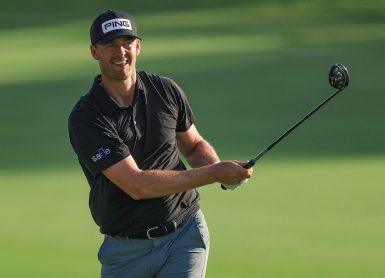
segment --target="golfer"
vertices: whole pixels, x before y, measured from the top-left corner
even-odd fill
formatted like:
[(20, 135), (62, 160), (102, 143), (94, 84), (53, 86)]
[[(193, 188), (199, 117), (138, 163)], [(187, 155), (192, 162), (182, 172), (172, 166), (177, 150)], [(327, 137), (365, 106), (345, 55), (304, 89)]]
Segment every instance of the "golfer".
[[(218, 182), (224, 184), (230, 189), (236, 188), (240, 182), (252, 176), (252, 169), (244, 169), (245, 162), (235, 161), (220, 161), (214, 149), (199, 133), (194, 123), (194, 115), (184, 92), (172, 79), (136, 70), (136, 62), (141, 50), (141, 42), (134, 19), (125, 12), (108, 10), (95, 18), (90, 30), (90, 51), (93, 58), (99, 62), (100, 75), (96, 76), (90, 91), (76, 103), (69, 117), (69, 134), (71, 143), (90, 187), (89, 204), (92, 216), (105, 238), (97, 255), (101, 265), (101, 277), (179, 277), (204, 277), (209, 249), (209, 233), (204, 217), (198, 203), (199, 195), (196, 188)], [(179, 152), (193, 169), (188, 170), (179, 157)]]

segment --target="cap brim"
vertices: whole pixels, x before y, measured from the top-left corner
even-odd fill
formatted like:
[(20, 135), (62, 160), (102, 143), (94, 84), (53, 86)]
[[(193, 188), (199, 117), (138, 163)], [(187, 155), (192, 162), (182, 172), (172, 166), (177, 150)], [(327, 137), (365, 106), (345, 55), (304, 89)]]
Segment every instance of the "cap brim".
[(112, 34), (108, 36), (107, 36), (100, 40), (95, 42), (97, 44), (107, 44), (111, 42), (116, 38), (121, 37), (134, 37), (141, 40), (142, 39), (138, 36), (133, 34), (130, 34), (126, 32), (117, 32), (119, 33)]

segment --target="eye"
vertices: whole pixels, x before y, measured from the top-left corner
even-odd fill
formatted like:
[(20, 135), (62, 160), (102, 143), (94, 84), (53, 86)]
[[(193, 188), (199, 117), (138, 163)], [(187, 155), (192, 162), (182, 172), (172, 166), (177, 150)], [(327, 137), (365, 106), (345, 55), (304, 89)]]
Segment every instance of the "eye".
[(125, 40), (124, 46), (127, 48), (131, 48), (134, 42), (134, 40), (127, 40), (126, 42)]

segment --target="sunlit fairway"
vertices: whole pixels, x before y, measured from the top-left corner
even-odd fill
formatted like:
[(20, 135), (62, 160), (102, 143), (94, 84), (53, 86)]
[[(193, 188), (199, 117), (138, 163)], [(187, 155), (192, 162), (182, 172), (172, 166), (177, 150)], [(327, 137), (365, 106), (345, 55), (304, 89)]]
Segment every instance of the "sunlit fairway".
[[(237, 191), (222, 191), (218, 184), (200, 189), (201, 201), (211, 232), (211, 249), (207, 277), (268, 277), (370, 278), (385, 277), (385, 148), (383, 67), (385, 43), (385, 5), (381, 2), (337, 1), (200, 1), (193, 6), (179, 2), (172, 10), (161, 8), (172, 1), (147, 1), (145, 10), (139, 0), (131, 4), (137, 10), (139, 29), (143, 40), (138, 69), (172, 77), (184, 89), (196, 115), (196, 124), (202, 135), (214, 145), (222, 159), (250, 159), (295, 122), (334, 91), (328, 84), (327, 76), (330, 66), (337, 62), (345, 64), (349, 69), (351, 80), (350, 86), (255, 165), (253, 178)], [(64, 13), (56, 14), (58, 7), (41, 6), (44, 11), (52, 10), (52, 17), (46, 18), (31, 7), (43, 1), (25, 2), (26, 11), (10, 28), (0, 27), (0, 128), (1, 156), (0, 163), (0, 277), (21, 278), (99, 277), (97, 253), (102, 237), (93, 221), (88, 208), (88, 186), (69, 144), (67, 133), (67, 116), (76, 100), (87, 91), (99, 68), (89, 53), (88, 27), (96, 9), (107, 9), (104, 2), (96, 1), (93, 8), (76, 2), (78, 8), (70, 17)], [(12, 12), (7, 8), (0, 12), (2, 22), (13, 20)], [(118, 1), (123, 9), (129, 6), (125, 1)], [(76, 4), (71, 0), (56, 5)]]
[[(383, 220), (385, 205), (383, 201), (385, 180), (383, 172), (383, 159), (342, 160), (310, 160), (284, 161), (260, 163), (255, 169), (255, 177), (242, 188), (233, 192), (219, 190), (218, 184), (200, 190), (203, 208), (211, 230), (211, 254), (208, 269), (208, 277), (259, 277), (380, 277), (385, 274), (385, 224)], [(0, 216), (2, 220), (0, 258), (3, 263), (0, 273), (2, 277), (47, 277), (97, 277), (99, 269), (96, 255), (101, 239), (89, 213), (86, 202), (88, 189), (80, 172), (76, 170), (53, 170), (49, 171), (24, 171), (22, 176), (15, 171), (1, 173)]]

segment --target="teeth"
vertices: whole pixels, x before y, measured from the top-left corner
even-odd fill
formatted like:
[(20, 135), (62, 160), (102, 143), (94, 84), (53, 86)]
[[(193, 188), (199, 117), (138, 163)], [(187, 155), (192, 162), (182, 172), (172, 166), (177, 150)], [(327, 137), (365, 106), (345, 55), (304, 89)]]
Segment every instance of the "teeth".
[(118, 65), (125, 65), (126, 63), (126, 61), (116, 61), (118, 62), (113, 62), (113, 64)]

